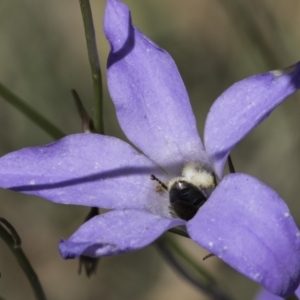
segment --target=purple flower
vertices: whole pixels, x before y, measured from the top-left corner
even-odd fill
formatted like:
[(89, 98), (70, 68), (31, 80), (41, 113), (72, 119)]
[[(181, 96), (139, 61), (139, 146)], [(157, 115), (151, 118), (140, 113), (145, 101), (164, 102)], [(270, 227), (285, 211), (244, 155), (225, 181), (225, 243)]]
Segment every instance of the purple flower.
[(284, 297), (293, 293), (300, 281), (300, 233), (285, 203), (272, 189), (253, 177), (241, 173), (231, 174), (222, 178), (223, 168), (231, 149), (246, 135), (268, 116), (276, 106), (300, 87), (300, 63), (287, 69), (250, 77), (235, 84), (222, 94), (214, 103), (207, 117), (204, 135), (204, 147), (198, 134), (195, 120), (183, 82), (171, 57), (146, 37), (133, 26), (128, 8), (118, 0), (108, 0), (105, 14), (104, 29), (111, 46), (108, 62), (107, 76), (109, 91), (115, 106), (120, 125), (128, 138), (140, 151), (135, 150), (132, 146), (116, 138), (95, 134), (83, 134), (71, 135), (47, 146), (24, 149), (0, 158), (0, 186), (17, 191), (37, 195), (57, 203), (102, 207), (112, 211), (93, 218), (82, 226), (67, 240), (60, 242), (59, 249), (63, 258), (74, 258), (82, 255), (94, 257), (119, 254), (139, 249), (149, 244), (170, 228), (181, 225), (186, 226), (187, 232), (194, 241), (226, 262), (241, 273), (258, 282), (271, 292)]

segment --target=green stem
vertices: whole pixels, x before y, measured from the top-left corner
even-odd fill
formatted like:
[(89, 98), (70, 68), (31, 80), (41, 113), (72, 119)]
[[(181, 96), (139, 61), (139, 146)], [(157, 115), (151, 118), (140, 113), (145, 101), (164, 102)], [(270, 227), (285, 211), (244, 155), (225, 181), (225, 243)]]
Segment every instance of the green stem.
[(94, 28), (92, 15), (91, 8), (89, 0), (79, 0), (80, 4), (84, 27), (88, 53), (91, 71), (93, 80), (94, 100), (94, 123), (96, 132), (103, 134), (104, 133), (103, 112), (103, 99), (102, 78), (101, 71), (98, 54), (96, 42), (95, 32)]
[(168, 230), (170, 232), (174, 234), (176, 234), (182, 236), (186, 238), (189, 238), (190, 240), (190, 237), (187, 232), (184, 231), (180, 229), (176, 228), (172, 228)]
[(295, 295), (297, 294), (295, 294), (287, 298), (285, 299), (287, 300), (298, 300), (299, 298)]
[(165, 259), (180, 275), (197, 288), (211, 297), (216, 300), (233, 300), (217, 288), (216, 284), (210, 284), (201, 280), (195, 279), (183, 266), (175, 257), (169, 242), (165, 237), (163, 237), (157, 240), (156, 240), (155, 244)]
[(185, 261), (191, 267), (203, 278), (210, 284), (216, 284), (216, 282), (215, 280), (209, 273), (199, 266), (198, 265), (197, 261), (190, 257), (179, 245), (175, 240), (175, 239), (170, 237), (166, 235), (166, 237), (165, 237), (168, 242), (169, 245), (175, 253)]
[[(21, 240), (15, 229), (13, 227), (6, 219), (0, 218), (0, 236), (7, 245), (15, 257), (18, 262), (20, 266), (23, 270), (33, 290), (36, 300), (46, 300), (46, 297), (43, 291), (42, 287), (40, 283), (37, 275), (31, 265), (29, 261), (23, 251), (21, 247)], [(1, 225), (2, 222), (8, 229)]]
[(227, 159), (230, 173), (235, 173), (235, 169), (230, 155), (229, 154)]
[(2, 84), (0, 82), (0, 96), (2, 96), (5, 100), (16, 108), (20, 111), (31, 120), (46, 132), (52, 137), (55, 139), (59, 139), (65, 136), (65, 134), (57, 127), (50, 122), (35, 110), (27, 104), (20, 98), (14, 94), (7, 88)]
[(93, 121), (90, 117), (82, 103), (82, 102), (78, 94), (75, 89), (73, 89), (71, 90), (75, 103), (76, 107), (82, 122), (82, 129), (83, 133), (95, 133), (95, 129)]

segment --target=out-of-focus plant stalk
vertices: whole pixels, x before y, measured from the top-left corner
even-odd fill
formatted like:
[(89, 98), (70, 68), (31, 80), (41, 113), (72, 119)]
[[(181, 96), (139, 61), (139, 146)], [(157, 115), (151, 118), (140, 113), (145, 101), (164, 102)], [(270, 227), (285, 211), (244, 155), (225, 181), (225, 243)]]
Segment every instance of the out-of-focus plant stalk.
[(201, 280), (197, 279), (189, 273), (186, 269), (174, 255), (174, 248), (172, 248), (172, 245), (169, 240), (164, 236), (156, 241), (155, 244), (161, 253), (164, 258), (180, 275), (197, 288), (202, 292), (208, 295), (213, 299), (218, 300), (233, 300), (233, 299), (220, 290), (214, 282), (214, 284), (205, 282), (205, 280)]
[(94, 27), (92, 15), (91, 8), (89, 0), (79, 0), (80, 4), (81, 10), (84, 26), (89, 60), (92, 74), (93, 81), (94, 99), (94, 117), (93, 119), (96, 131), (97, 132), (102, 134), (104, 133), (103, 110), (103, 97), (102, 78), (100, 64), (98, 54)]
[[(0, 218), (0, 236), (7, 245), (15, 257), (26, 276), (33, 290), (35, 297), (35, 299), (40, 300), (47, 300), (43, 290), (38, 278), (37, 274), (35, 272), (26, 256), (21, 247), (21, 240), (19, 236), (14, 228), (6, 219)], [(2, 226), (3, 223), (6, 227)]]
[(65, 136), (64, 132), (63, 132), (44, 117), (34, 109), (27, 104), (20, 98), (14, 94), (7, 88), (2, 84), (0, 82), (0, 96), (20, 111), (32, 121), (52, 137), (56, 140), (61, 138)]
[[(250, 47), (255, 47), (260, 53), (266, 64), (268, 69), (272, 69), (276, 67), (280, 61), (279, 57), (276, 54), (274, 49), (269, 43), (253, 18), (250, 12), (249, 14), (248, 6), (243, 4), (239, 1), (225, 0), (220, 0), (218, 1), (227, 11), (228, 16), (232, 19), (234, 24), (238, 24), (239, 25), (234, 27), (239, 31), (240, 35), (244, 40), (248, 41)], [(271, 13), (260, 1), (260, 10), (264, 10), (271, 14)]]
[(193, 269), (201, 276), (201, 278), (205, 280), (208, 284), (212, 284), (215, 285), (216, 283), (215, 279), (205, 270), (201, 267), (199, 265), (191, 256), (186, 253), (182, 247), (177, 243), (175, 239), (166, 235), (164, 238), (165, 238), (169, 245), (172, 250), (180, 257)]
[(286, 298), (286, 300), (298, 300), (299, 299), (295, 294), (290, 297)]

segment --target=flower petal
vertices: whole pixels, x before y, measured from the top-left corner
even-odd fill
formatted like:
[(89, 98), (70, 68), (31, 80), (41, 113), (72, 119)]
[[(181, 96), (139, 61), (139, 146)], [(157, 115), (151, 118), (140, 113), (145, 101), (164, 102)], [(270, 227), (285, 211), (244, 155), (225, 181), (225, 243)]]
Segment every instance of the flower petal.
[(254, 178), (243, 174), (230, 174), (224, 178), (205, 204), (201, 208), (193, 219), (188, 222), (187, 229), (191, 237), (199, 244), (222, 259), (241, 273), (258, 282), (271, 292), (282, 297), (289, 296), (298, 287), (300, 280), (300, 233), (286, 205), (278, 195), (270, 188)]
[(60, 243), (58, 247), (63, 258), (74, 258), (83, 255), (93, 257), (107, 256), (120, 254), (137, 250), (150, 244), (168, 229), (176, 226), (183, 225), (185, 221), (178, 219), (161, 217), (144, 211), (129, 209), (131, 210), (119, 210), (113, 211), (97, 216), (85, 223), (67, 240)]
[[(255, 299), (256, 300), (280, 300), (284, 298), (277, 296), (273, 294), (272, 294), (266, 290), (264, 289), (262, 289), (259, 293)], [(296, 291), (295, 292), (295, 293), (298, 297), (299, 299), (300, 295), (300, 288), (298, 287)]]
[(266, 118), (280, 103), (297, 90), (300, 86), (300, 63), (283, 70), (272, 71), (265, 74), (256, 75), (243, 80), (236, 83), (228, 89), (216, 100), (211, 108), (206, 121), (204, 135), (204, 141), (206, 150), (209, 157), (215, 168), (217, 175), (221, 178), (224, 165), (228, 155), (233, 147), (252, 130)]
[(101, 207), (109, 209), (128, 208), (134, 208), (145, 209), (163, 215), (168, 215), (168, 198), (164, 198), (155, 191), (156, 183), (150, 180), (150, 174), (154, 173), (163, 180), (164, 176), (152, 162), (143, 155), (139, 154), (129, 145), (122, 141), (115, 138), (96, 134), (79, 134), (69, 136), (49, 145), (24, 149), (8, 154), (0, 159), (0, 186), (6, 188), (43, 197), (54, 202), (66, 204), (72, 204)]
[(134, 27), (131, 22), (130, 12), (124, 4), (117, 0), (108, 0), (105, 15), (104, 26), (106, 35), (111, 45), (111, 50), (108, 60), (107, 80), (110, 94), (115, 105), (119, 122), (126, 136), (151, 159), (171, 172), (181, 173), (182, 163), (196, 160), (205, 163), (207, 159), (197, 129), (195, 118), (191, 108), (187, 93), (175, 63), (168, 53), (161, 49)]

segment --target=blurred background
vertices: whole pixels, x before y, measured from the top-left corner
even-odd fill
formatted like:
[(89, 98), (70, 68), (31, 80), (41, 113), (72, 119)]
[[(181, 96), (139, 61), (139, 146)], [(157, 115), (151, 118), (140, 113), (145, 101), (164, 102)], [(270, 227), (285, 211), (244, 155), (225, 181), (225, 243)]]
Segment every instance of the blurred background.
[[(296, 0), (254, 0), (250, 1), (228, 0), (130, 0), (124, 1), (131, 9), (134, 22), (142, 31), (173, 56), (184, 80), (197, 118), (199, 131), (202, 136), (205, 118), (210, 106), (219, 94), (236, 81), (256, 73), (261, 73), (291, 65), (300, 59), (300, 2)], [(81, 15), (78, 1), (11, 0), (0, 2), (0, 81), (68, 134), (81, 132), (81, 124), (70, 91), (71, 87), (76, 89), (89, 112), (93, 109), (92, 84)], [(132, 299), (166, 299), (181, 300), (208, 299), (171, 269), (162, 258), (154, 245), (134, 253), (101, 259), (96, 275), (88, 279), (84, 274), (78, 275), (78, 260), (63, 261), (58, 252), (57, 243), (62, 238), (66, 238), (78, 228), (88, 212), (88, 208), (53, 204), (38, 198), (1, 190), (0, 215), (11, 222), (22, 238), (24, 250), (38, 274), (48, 299), (69, 300), (90, 299), (123, 300)], [(234, 149), (232, 156), (236, 170), (253, 175), (272, 187), (284, 198), (300, 226), (299, 194), (300, 162), (300, 93), (298, 92), (275, 111), (267, 120), (248, 136)], [(0, 155), (25, 147), (46, 144), (54, 140), (0, 97)], [(178, 237), (178, 241), (201, 265), (215, 276), (222, 287), (236, 299), (251, 300), (260, 287), (231, 269), (215, 257), (202, 261), (207, 252), (187, 239)], [(33, 299), (33, 295), (27, 280), (6, 245), (0, 239), (0, 296), (7, 300)], [(105, 0), (91, 1), (104, 80), (106, 61), (109, 50), (102, 29)], [(105, 86), (104, 102), (106, 134), (125, 138), (117, 123), (113, 107)]]

